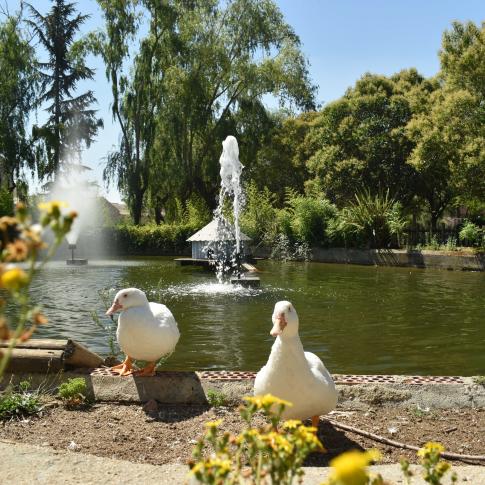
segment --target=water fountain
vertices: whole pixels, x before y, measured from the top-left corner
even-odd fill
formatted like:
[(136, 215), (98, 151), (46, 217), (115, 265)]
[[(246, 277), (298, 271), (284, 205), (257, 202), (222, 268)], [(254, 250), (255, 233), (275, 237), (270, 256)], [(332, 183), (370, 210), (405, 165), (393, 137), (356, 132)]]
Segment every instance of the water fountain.
[[(221, 166), (220, 170), (221, 184), (218, 205), (214, 213), (214, 220), (216, 224), (216, 234), (214, 241), (210, 242), (206, 250), (211, 252), (216, 265), (216, 275), (220, 284), (228, 277), (231, 283), (243, 286), (259, 286), (260, 281), (258, 277), (250, 276), (243, 272), (243, 264), (244, 252), (241, 245), (242, 241), (241, 232), (239, 223), (241, 211), (244, 205), (245, 200), (241, 184), (241, 174), (244, 167), (239, 160), (239, 148), (235, 136), (227, 136), (223, 143), (223, 150), (219, 161)], [(225, 203), (227, 199), (232, 199), (232, 213), (234, 224), (230, 224), (224, 216)], [(235, 240), (235, 245), (231, 242)]]
[(82, 178), (80, 174), (91, 168), (81, 165), (78, 154), (75, 159), (70, 158), (57, 175), (50, 192), (49, 196), (49, 200), (60, 200), (65, 202), (69, 205), (66, 210), (73, 210), (77, 212), (78, 216), (74, 222), (71, 230), (66, 237), (68, 248), (71, 253), (71, 258), (66, 259), (66, 264), (78, 266), (88, 264), (87, 258), (76, 258), (74, 252), (78, 247), (78, 241), (81, 233), (85, 231), (88, 226), (97, 226), (99, 215), (96, 207), (97, 191), (97, 187), (92, 183)]

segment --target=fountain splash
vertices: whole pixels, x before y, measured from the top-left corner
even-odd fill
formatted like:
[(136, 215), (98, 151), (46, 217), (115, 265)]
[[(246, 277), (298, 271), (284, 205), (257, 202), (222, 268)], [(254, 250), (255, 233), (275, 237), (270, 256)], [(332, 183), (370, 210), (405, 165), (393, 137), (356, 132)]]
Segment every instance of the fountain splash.
[[(71, 156), (68, 161), (58, 173), (52, 185), (48, 198), (50, 200), (62, 200), (68, 204), (67, 210), (73, 210), (77, 212), (78, 216), (75, 220), (70, 231), (66, 237), (68, 246), (72, 253), (71, 261), (87, 261), (85, 260), (75, 260), (74, 253), (80, 236), (86, 229), (98, 226), (100, 222), (100, 215), (97, 206), (98, 191), (96, 185), (88, 181), (80, 173), (91, 169), (81, 164), (80, 159), (80, 154), (76, 154)], [(70, 263), (73, 264), (86, 264), (84, 263)]]
[[(245, 202), (240, 180), (243, 166), (239, 160), (239, 150), (237, 141), (234, 136), (229, 136), (222, 142), (223, 150), (219, 160), (220, 166), (221, 185), (218, 203), (218, 205), (214, 212), (214, 218), (216, 222), (216, 237), (214, 241), (210, 243), (207, 249), (211, 254), (216, 263), (216, 274), (219, 284), (223, 282), (225, 275), (227, 275), (232, 271), (238, 272), (241, 258), (241, 232), (239, 224), (240, 214)], [(223, 214), (225, 203), (228, 198), (232, 198), (234, 229), (226, 219)], [(235, 238), (235, 248), (230, 246)]]

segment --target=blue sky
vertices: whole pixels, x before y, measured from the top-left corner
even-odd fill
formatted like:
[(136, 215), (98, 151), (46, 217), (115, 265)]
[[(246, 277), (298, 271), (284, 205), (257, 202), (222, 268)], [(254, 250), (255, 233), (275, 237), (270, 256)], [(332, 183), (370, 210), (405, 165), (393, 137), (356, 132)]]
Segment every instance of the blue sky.
[[(286, 19), (300, 37), (303, 51), (310, 62), (310, 74), (315, 84), (319, 86), (318, 102), (325, 103), (340, 97), (364, 72), (370, 72), (389, 75), (404, 68), (415, 67), (426, 76), (435, 75), (439, 68), (438, 52), (443, 31), (449, 28), (453, 20), (465, 21), (470, 20), (479, 24), (485, 20), (485, 5), (484, 0), (276, 0)], [(111, 92), (105, 77), (103, 65), (99, 59), (93, 59), (90, 64), (97, 69), (95, 81), (84, 86), (93, 89), (98, 100), (99, 115), (104, 119), (105, 127), (92, 147), (83, 154), (83, 162), (93, 168), (92, 177), (102, 183), (103, 160), (118, 140), (118, 128), (112, 121), (110, 112)], [(93, 16), (84, 26), (85, 32), (102, 26), (100, 11), (95, 0), (80, 0), (77, 5), (83, 13), (89, 13)], [(43, 14), (51, 7), (49, 0), (31, 0), (31, 4)], [(109, 200), (116, 202), (120, 200), (120, 195), (114, 186), (102, 190)], [(19, 0), (6, 0), (7, 7), (14, 11), (19, 5)], [(1, 0), (0, 4), (5, 5), (5, 0)]]

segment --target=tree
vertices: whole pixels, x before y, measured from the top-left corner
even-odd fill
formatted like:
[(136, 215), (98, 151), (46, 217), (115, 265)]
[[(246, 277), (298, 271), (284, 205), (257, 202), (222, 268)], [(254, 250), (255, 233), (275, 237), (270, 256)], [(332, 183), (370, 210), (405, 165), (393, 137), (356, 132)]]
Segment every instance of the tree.
[(30, 114), (34, 108), (37, 92), (37, 77), (33, 67), (35, 60), (35, 53), (20, 29), (21, 11), (18, 16), (8, 16), (0, 26), (0, 189), (11, 195), (18, 184), (18, 180), (24, 167), (34, 170), (35, 166), (35, 152), (32, 141), (27, 132), (27, 127)]
[(33, 19), (27, 22), (48, 54), (48, 62), (37, 62), (37, 69), (41, 84), (41, 95), (38, 101), (40, 105), (45, 102), (50, 103), (45, 110), (50, 114), (47, 121), (42, 127), (34, 127), (36, 136), (44, 140), (47, 154), (46, 162), (39, 172), (40, 177), (48, 177), (57, 174), (61, 164), (68, 165), (71, 154), (80, 152), (83, 146), (89, 147), (102, 124), (102, 120), (96, 118), (96, 111), (89, 107), (96, 102), (93, 91), (89, 90), (82, 94), (74, 95), (79, 81), (94, 79), (94, 71), (86, 66), (84, 54), (75, 41), (75, 37), (81, 26), (90, 17), (76, 12), (75, 3), (66, 3), (62, 0), (55, 0), (49, 13), (45, 16), (38, 12), (32, 5), (28, 5)]
[(454, 22), (451, 30), (444, 33), (440, 56), (442, 69), (440, 75), (442, 82), (441, 89), (435, 91), (423, 104), (424, 110), (409, 123), (407, 131), (416, 144), (408, 162), (417, 170), (417, 191), (426, 202), (430, 211), (432, 231), (436, 230), (437, 222), (445, 210), (453, 204), (466, 204), (474, 200), (483, 200), (485, 194), (485, 25), (480, 29), (471, 22), (464, 24)]
[(425, 79), (411, 68), (390, 77), (366, 74), (340, 99), (325, 106), (314, 121), (314, 128), (309, 132), (305, 145), (309, 153), (308, 168), (313, 177), (307, 184), (307, 188), (321, 191), (334, 202), (342, 206), (353, 200), (355, 193), (368, 189), (375, 193), (389, 189), (391, 196), (404, 203), (412, 197), (415, 174), (412, 166), (406, 162), (414, 146), (413, 141), (406, 135), (406, 126), (416, 112), (421, 109), (422, 100), (427, 98), (436, 87), (435, 83)]
[[(139, 222), (143, 198), (146, 191), (157, 208), (169, 198), (177, 197), (185, 201), (194, 192), (213, 206), (218, 183), (218, 161), (222, 141), (229, 133), (244, 138), (244, 133), (239, 131), (243, 112), (250, 117), (261, 115), (261, 101), (264, 95), (272, 94), (282, 102), (304, 109), (313, 108), (314, 89), (309, 80), (306, 62), (299, 48), (299, 39), (284, 20), (281, 13), (272, 0), (233, 0), (223, 3), (213, 0), (155, 2), (147, 0), (140, 2), (148, 19), (148, 34), (142, 41), (134, 63), (131, 76), (123, 73), (123, 62), (129, 50), (128, 38), (137, 32), (137, 15), (134, 2), (124, 1), (110, 2), (98, 0), (105, 14), (106, 31), (97, 37), (95, 50), (103, 56), (113, 88), (114, 114), (121, 126), (123, 156), (113, 154), (106, 176), (116, 178), (127, 196), (135, 223)], [(138, 109), (129, 111), (130, 100), (139, 100)], [(137, 130), (135, 116), (148, 121)], [(128, 182), (132, 174), (137, 182)], [(157, 177), (149, 176), (155, 172)]]
[[(246, 167), (246, 176), (252, 179), (261, 190), (265, 186), (273, 193), (277, 195), (277, 200), (281, 205), (285, 201), (286, 188), (291, 188), (302, 195), (305, 189), (305, 182), (309, 176), (307, 165), (307, 160), (309, 156), (306, 143), (306, 137), (313, 128), (317, 113), (312, 111), (302, 113), (296, 117), (278, 112), (272, 115), (265, 129), (261, 129), (259, 124), (252, 123), (248, 131), (254, 145), (254, 155), (248, 150), (249, 160), (255, 160)], [(244, 130), (244, 142), (248, 133)], [(245, 147), (247, 152), (247, 143)]]

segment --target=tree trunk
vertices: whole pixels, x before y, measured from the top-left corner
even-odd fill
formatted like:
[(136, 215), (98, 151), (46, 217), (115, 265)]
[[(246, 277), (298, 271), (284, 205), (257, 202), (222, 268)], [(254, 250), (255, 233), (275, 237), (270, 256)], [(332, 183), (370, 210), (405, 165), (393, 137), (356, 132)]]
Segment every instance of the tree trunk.
[(135, 194), (134, 193), (134, 198), (132, 206), (132, 216), (134, 225), (140, 225), (141, 223), (143, 204), (143, 199), (144, 191), (142, 190), (137, 190)]
[(157, 225), (159, 225), (164, 222), (164, 218), (162, 212), (162, 206), (157, 200), (157, 203), (155, 207), (154, 206), (154, 211), (155, 221)]
[(431, 211), (431, 233), (434, 234), (437, 232), (437, 223), (439, 218), (439, 214), (440, 213)]

